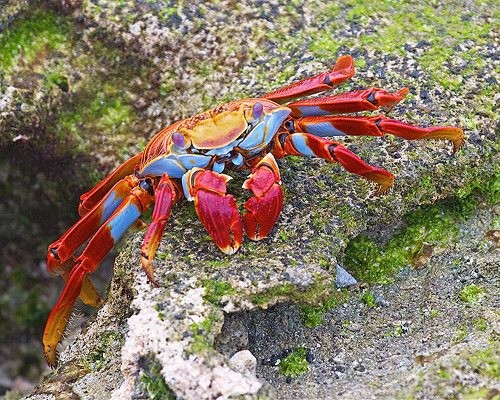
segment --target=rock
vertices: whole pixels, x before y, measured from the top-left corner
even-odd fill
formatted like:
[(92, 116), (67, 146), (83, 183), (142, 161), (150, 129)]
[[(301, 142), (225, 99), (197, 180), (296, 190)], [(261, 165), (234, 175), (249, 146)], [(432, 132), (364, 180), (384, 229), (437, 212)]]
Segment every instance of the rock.
[(244, 375), (255, 375), (256, 369), (257, 360), (256, 359), (249, 350), (243, 350), (236, 353), (230, 358), (229, 362), (229, 366), (234, 370)]
[(380, 306), (384, 307), (388, 307), (389, 306), (389, 302), (385, 299), (383, 295), (379, 294), (375, 294), (374, 296), (375, 300), (375, 303)]
[(341, 266), (342, 265), (337, 264), (336, 269), (336, 275), (335, 286), (338, 288), (346, 288), (355, 285), (358, 281)]
[[(425, 391), (420, 397), (433, 398), (450, 391), (450, 397), (471, 397), (459, 390), (468, 386), (438, 381), (440, 362), (452, 361), (489, 347), (491, 329), (492, 293), (497, 293), (492, 272), (499, 260), (482, 241), (483, 236), (466, 231), (468, 225), (480, 233), (490, 230), (491, 211), (477, 210), (483, 217), (460, 225), (460, 241), (433, 254), (430, 267), (416, 271), (409, 266), (390, 286), (382, 285), (375, 290), (391, 300), (391, 308), (361, 308), (354, 289), (340, 307), (335, 307), (335, 276), (329, 268), (333, 259), (341, 258), (347, 242), (361, 234), (390, 239), (406, 214), (449, 196), (464, 199), (470, 191), (489, 182), (498, 163), (495, 119), (490, 97), (483, 78), (495, 75), (493, 53), (483, 42), (496, 40), (488, 6), (464, 1), (450, 11), (451, 4), (435, 4), (442, 18), (464, 12), (475, 16), (466, 27), (452, 18), (444, 24), (429, 20), (431, 34), (412, 47), (413, 53), (402, 57), (400, 44), (419, 39), (403, 37), (417, 27), (405, 26), (395, 40), (393, 33), (401, 22), (401, 13), (412, 13), (404, 22), (419, 21), (420, 3), (401, 3), (402, 10), (376, 8), (376, 18), (327, 2), (258, 2), (247, 1), (193, 2), (166, 7), (160, 1), (122, 2), (103, 0), (97, 2), (72, 2), (64, 19), (76, 36), (55, 49), (49, 47), (33, 52), (37, 59), (16, 63), (16, 70), (0, 80), (2, 112), (0, 144), (9, 164), (0, 168), (1, 183), (8, 182), (9, 201), (4, 208), (5, 221), (30, 200), (38, 204), (52, 198), (46, 219), (57, 232), (69, 226), (59, 220), (61, 195), (54, 182), (84, 186), (96, 166), (104, 173), (123, 157), (139, 152), (149, 137), (165, 125), (234, 98), (259, 96), (281, 85), (328, 70), (340, 53), (358, 54), (358, 74), (341, 89), (349, 90), (378, 85), (393, 89), (407, 83), (411, 88), (412, 98), (394, 108), (389, 116), (425, 126), (450, 124), (464, 126), (474, 139), (452, 157), (450, 144), (443, 141), (407, 141), (393, 137), (340, 139), (369, 163), (391, 170), (397, 177), (395, 188), (382, 196), (370, 197), (374, 185), (322, 160), (292, 158), (280, 161), (286, 204), (277, 225), (268, 238), (256, 243), (244, 242), (242, 249), (230, 258), (223, 255), (208, 239), (189, 202), (180, 202), (174, 209), (154, 265), (160, 288), (150, 287), (140, 267), (139, 251), (144, 233), (132, 233), (121, 245), (106, 303), (61, 353), (61, 368), (36, 389), (33, 398), (44, 393), (86, 399), (178, 397), (188, 399), (221, 398), (326, 398), (341, 391), (345, 399), (417, 397), (412, 389)], [(229, 358), (235, 351), (248, 350), (260, 361), (295, 347), (314, 348), (315, 359), (310, 371), (287, 384), (274, 365), (258, 362), (255, 375), (234, 371)], [(460, 281), (449, 272), (455, 270), (490, 293), (479, 305), (465, 308), (458, 298)], [(440, 347), (424, 370), (414, 363), (399, 371), (398, 359), (413, 360), (425, 334), (427, 347)], [(432, 49), (451, 48), (464, 41), (482, 61), (470, 60), (471, 54), (439, 54), (439, 63), (428, 59)], [(340, 366), (350, 366), (354, 358), (363, 360), (361, 373), (347, 367), (333, 377), (327, 360), (340, 349), (344, 355)], [(53, 241), (56, 235), (39, 234), (29, 217), (21, 220), (25, 240)], [(480, 382), (480, 389), (495, 385), (471, 359), (467, 368), (469, 381)], [(468, 60), (466, 79), (441, 66), (461, 57)], [(248, 195), (240, 188), (247, 173), (236, 174), (227, 188), (240, 200)], [(305, 328), (302, 317), (305, 303), (324, 324)], [(413, 321), (408, 334), (395, 336), (395, 324), (402, 318)], [(481, 274), (467, 274), (466, 254), (470, 254)], [(439, 318), (430, 318), (421, 311), (433, 306)], [(25, 167), (20, 173), (8, 175), (15, 162)], [(43, 167), (50, 169), (43, 181), (36, 173)], [(68, 165), (87, 176), (77, 180)], [(235, 338), (234, 345), (219, 338), (224, 335)], [(229, 318), (240, 320), (223, 328)], [(385, 368), (377, 368), (379, 360), (386, 360)], [(5, 260), (18, 260), (7, 251)], [(417, 94), (431, 90), (424, 100)], [(39, 2), (27, 2), (25, 7), (38, 6)], [(19, 231), (4, 223), (9, 233)], [(462, 204), (464, 210), (476, 209), (469, 204)], [(417, 80), (409, 72), (420, 71)], [(35, 163), (26, 169), (25, 159)], [(82, 160), (73, 153), (79, 148)]]

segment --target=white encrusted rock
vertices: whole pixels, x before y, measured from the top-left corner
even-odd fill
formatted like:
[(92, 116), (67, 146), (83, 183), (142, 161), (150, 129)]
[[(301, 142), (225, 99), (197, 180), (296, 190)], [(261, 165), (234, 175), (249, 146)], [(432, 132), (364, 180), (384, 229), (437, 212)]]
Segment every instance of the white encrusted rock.
[(241, 350), (232, 356), (229, 361), (229, 366), (234, 370), (244, 375), (255, 375), (256, 369), (257, 361), (254, 355), (248, 350)]

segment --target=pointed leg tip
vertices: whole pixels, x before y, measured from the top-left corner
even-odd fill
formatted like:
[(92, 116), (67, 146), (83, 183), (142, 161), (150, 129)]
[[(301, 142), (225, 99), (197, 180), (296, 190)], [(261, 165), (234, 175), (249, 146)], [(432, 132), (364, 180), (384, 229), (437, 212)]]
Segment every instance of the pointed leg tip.
[(433, 139), (450, 140), (453, 144), (453, 155), (464, 145), (466, 140), (464, 132), (462, 128), (451, 126), (447, 126), (443, 127), (440, 126), (428, 128), (430, 132), (427, 136), (429, 139)]
[(159, 287), (160, 286), (158, 282), (155, 277), (153, 266), (152, 267), (152, 262), (146, 254), (142, 253), (141, 256), (141, 265), (143, 270), (146, 275), (148, 281), (151, 285), (155, 287)]
[(398, 95), (402, 100), (409, 92), (409, 88), (405, 87), (401, 88), (397, 93)]
[(365, 178), (374, 182), (378, 184), (377, 189), (369, 197), (376, 197), (385, 193), (389, 191), (393, 187), (394, 183), (394, 175), (386, 170), (380, 169), (364, 175)]
[(58, 361), (58, 354), (56, 348), (49, 345), (45, 345), (44, 348), (44, 353), (45, 359), (50, 368), (54, 369), (57, 367)]
[(388, 185), (382, 185), (382, 184), (378, 186), (377, 190), (376, 190), (370, 194), (370, 198), (374, 198), (386, 193), (393, 187), (393, 185), (392, 183)]
[(236, 245), (223, 247), (220, 247), (220, 248), (224, 253), (228, 255), (232, 255), (236, 253), (239, 249), (240, 248), (240, 244)]
[(453, 145), (453, 152), (454, 154), (462, 148), (466, 141), (465, 135), (463, 130), (460, 128), (455, 128), (456, 130), (456, 138), (452, 139)]
[(159, 282), (153, 277), (148, 277), (148, 281), (151, 285), (152, 286), (156, 288), (160, 287)]

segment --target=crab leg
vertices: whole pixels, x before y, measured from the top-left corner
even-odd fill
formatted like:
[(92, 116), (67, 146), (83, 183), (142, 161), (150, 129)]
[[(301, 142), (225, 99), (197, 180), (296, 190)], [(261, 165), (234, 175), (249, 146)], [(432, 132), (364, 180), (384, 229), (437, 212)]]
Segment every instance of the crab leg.
[(453, 142), (454, 153), (464, 144), (464, 134), (462, 128), (447, 126), (436, 126), (424, 128), (412, 125), (393, 119), (388, 118), (384, 116), (378, 115), (373, 117), (349, 116), (331, 116), (309, 117), (302, 118), (295, 121), (295, 130), (303, 132), (307, 132), (321, 137), (351, 135), (382, 136), (386, 134), (391, 134), (408, 140), (433, 139), (449, 140)]
[[(82, 289), (79, 298), (86, 304), (96, 308), (100, 307), (104, 302), (99, 293), (93, 284), (88, 276), (85, 277), (82, 285)], [(65, 270), (61, 274), (61, 276), (65, 282), (68, 280), (72, 269), (75, 264), (76, 259), (73, 255), (61, 266), (61, 270)]]
[(103, 224), (92, 238), (83, 252), (76, 260), (75, 264), (71, 270), (62, 293), (57, 303), (49, 315), (43, 336), (44, 351), (48, 364), (54, 367), (57, 363), (57, 345), (61, 340), (74, 307), (74, 303), (80, 294), (85, 277), (96, 270), (102, 260), (116, 242), (149, 205), (153, 199), (151, 186), (144, 180), (140, 186), (133, 189), (107, 221)]
[(151, 283), (155, 286), (159, 286), (155, 278), (152, 263), (155, 254), (162, 237), (167, 222), (170, 216), (171, 207), (181, 196), (181, 189), (169, 178), (167, 174), (164, 174), (155, 189), (155, 204), (152, 216), (152, 221), (147, 230), (144, 239), (141, 249), (141, 257), (142, 267)]
[(269, 153), (261, 159), (253, 169), (252, 173), (244, 183), (243, 188), (251, 190), (254, 195), (244, 204), (247, 211), (243, 216), (243, 221), (246, 233), (251, 240), (259, 240), (267, 236), (274, 225), (281, 211), (283, 203), (283, 194), (281, 186), (280, 175), (277, 163), (273, 155)]
[(276, 102), (281, 104), (287, 102), (296, 98), (324, 91), (329, 90), (350, 78), (354, 75), (354, 63), (352, 57), (348, 55), (338, 58), (332, 72), (325, 72), (309, 78), (304, 79), (287, 86), (266, 94), (262, 97)]
[(292, 134), (288, 134), (280, 139), (277, 151), (278, 157), (289, 155), (300, 155), (313, 157), (316, 156), (332, 162), (338, 162), (348, 171), (363, 177), (380, 185), (374, 195), (380, 194), (388, 190), (393, 184), (394, 178), (393, 174), (381, 168), (369, 165), (352, 152), (337, 142), (326, 139), (302, 132)]
[(142, 152), (127, 160), (113, 171), (103, 180), (94, 187), (94, 188), (80, 196), (80, 202), (78, 212), (82, 216), (92, 209), (111, 189), (118, 181), (133, 173), (136, 166), (140, 163), (142, 156)]
[(387, 92), (386, 90), (378, 88), (370, 88), (362, 90), (348, 92), (332, 96), (328, 96), (302, 100), (289, 104), (288, 107), (292, 110), (291, 115), (296, 118), (307, 116), (311, 116), (326, 115), (340, 113), (348, 113), (372, 110), (383, 108), (389, 109), (402, 100), (408, 92), (408, 88), (403, 88), (396, 92)]
[(109, 193), (103, 198), (88, 212), (78, 221), (60, 238), (48, 247), (47, 265), (49, 272), (56, 274), (61, 272), (60, 265), (68, 260), (73, 254), (84, 242), (90, 238), (95, 231), (104, 223), (120, 204), (124, 198), (128, 196), (130, 192), (140, 181), (133, 175), (129, 175), (115, 184)]
[(239, 215), (235, 198), (231, 195), (226, 195), (226, 183), (232, 178), (227, 175), (214, 172), (198, 168), (193, 168), (183, 176), (182, 181), (185, 196), (189, 200), (194, 200), (195, 207), (198, 215), (201, 221), (214, 241), (221, 250), (227, 254), (232, 254), (236, 252), (240, 246), (242, 239), (243, 229), (240, 215)]

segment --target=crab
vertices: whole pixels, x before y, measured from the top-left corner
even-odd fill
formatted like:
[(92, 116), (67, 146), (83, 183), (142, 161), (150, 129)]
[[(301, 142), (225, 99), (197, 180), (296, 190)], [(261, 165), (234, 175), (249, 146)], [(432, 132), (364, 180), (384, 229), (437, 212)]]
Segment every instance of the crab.
[[(407, 87), (393, 93), (377, 87), (320, 97), (299, 98), (331, 89), (355, 75), (352, 56), (340, 56), (331, 70), (297, 82), (259, 97), (233, 101), (166, 127), (156, 134), (142, 152), (127, 160), (90, 191), (81, 196), (79, 208), (80, 219), (56, 241), (48, 246), (47, 266), (50, 273), (62, 275), (66, 283), (57, 303), (49, 315), (43, 337), (45, 355), (49, 365), (57, 366), (57, 346), (61, 341), (78, 296), (84, 303), (97, 307), (104, 302), (89, 279), (106, 255), (132, 224), (153, 204), (152, 221), (146, 231), (141, 249), (142, 268), (152, 285), (158, 286), (153, 269), (153, 260), (169, 218), (172, 206), (183, 198), (193, 202), (200, 220), (217, 246), (226, 254), (234, 254), (242, 244), (243, 231), (250, 240), (260, 240), (268, 235), (279, 217), (283, 202), (280, 173), (276, 160), (289, 155), (315, 157), (340, 164), (347, 170), (377, 184), (376, 196), (386, 191), (393, 185), (394, 175), (384, 169), (370, 165), (340, 143), (330, 139), (347, 135), (380, 136), (391, 134), (408, 140), (441, 139), (452, 141), (454, 153), (462, 146), (465, 137), (462, 128), (448, 126), (418, 127), (380, 114), (369, 116), (355, 113), (380, 109), (389, 110), (409, 93)], [(226, 184), (231, 178), (222, 171), (239, 169), (251, 171), (243, 186), (251, 195), (244, 205), (245, 213), (240, 216), (235, 198), (226, 192)], [(74, 253), (88, 241), (79, 257)]]

